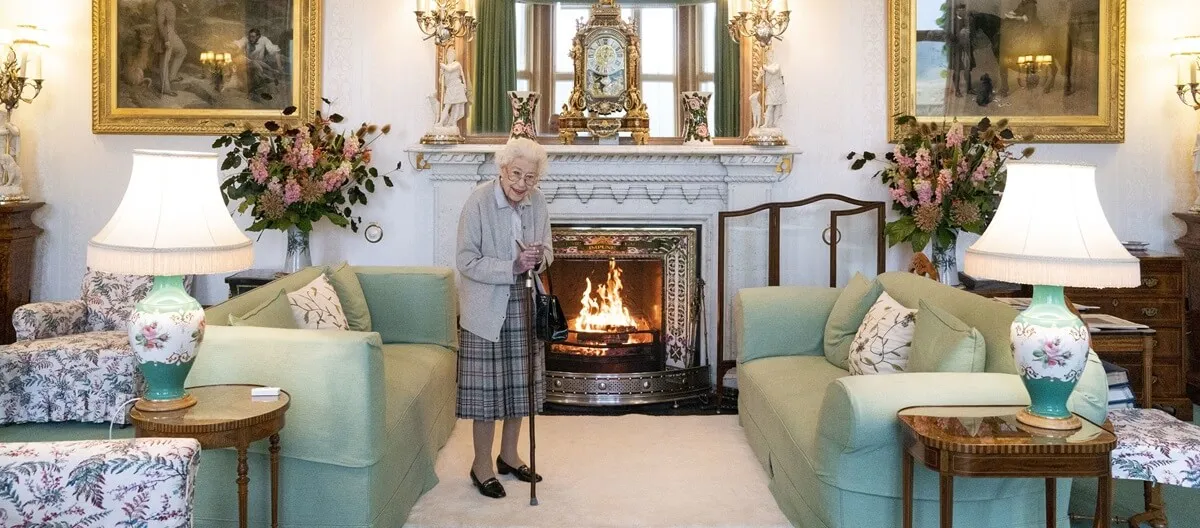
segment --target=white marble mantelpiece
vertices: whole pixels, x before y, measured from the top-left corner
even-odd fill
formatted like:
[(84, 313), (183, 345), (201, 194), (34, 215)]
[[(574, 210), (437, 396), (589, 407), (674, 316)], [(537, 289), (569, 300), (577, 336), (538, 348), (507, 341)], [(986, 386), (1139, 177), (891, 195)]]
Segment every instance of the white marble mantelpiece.
[[(774, 185), (789, 177), (797, 150), (789, 147), (768, 149), (745, 146), (688, 147), (659, 145), (641, 146), (604, 146), (546, 145), (551, 165), (538, 186), (546, 197), (552, 223), (644, 225), (701, 225), (701, 270), (707, 285), (709, 355), (715, 348), (717, 212), (747, 208), (777, 199)], [(426, 218), (432, 218), (434, 264), (453, 267), (459, 215), (467, 198), (477, 185), (498, 175), (493, 155), (502, 145), (461, 145), (445, 147), (418, 145), (407, 149), (416, 176), (429, 178), (433, 191)]]
[[(772, 184), (783, 180), (790, 174), (794, 155), (798, 153), (795, 149), (766, 149), (744, 146), (691, 147), (662, 145), (640, 146), (597, 146), (547, 145), (550, 169), (539, 186), (550, 203), (569, 195), (583, 204), (600, 197), (621, 203), (630, 198), (645, 199), (655, 204), (662, 200), (680, 200), (690, 203), (700, 200), (728, 201), (730, 187), (742, 184)], [(465, 181), (478, 183), (499, 174), (492, 158), (500, 145), (466, 145), (439, 147), (422, 145), (408, 149), (414, 165), (419, 172), (426, 172), (432, 181)]]

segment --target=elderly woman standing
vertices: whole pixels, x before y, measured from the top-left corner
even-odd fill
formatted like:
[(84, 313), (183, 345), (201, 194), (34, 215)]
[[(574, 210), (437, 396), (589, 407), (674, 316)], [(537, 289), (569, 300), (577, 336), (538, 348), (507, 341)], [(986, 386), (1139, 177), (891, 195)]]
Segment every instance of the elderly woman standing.
[(544, 360), (540, 343), (535, 343), (536, 380), (528, 380), (528, 342), (533, 332), (527, 327), (526, 310), (532, 307), (526, 297), (523, 275), (530, 270), (543, 271), (552, 261), (551, 233), (546, 202), (536, 186), (549, 165), (544, 148), (529, 139), (512, 139), (495, 155), (499, 177), (478, 187), (467, 200), (459, 222), (456, 263), (461, 279), (459, 288), (460, 346), (458, 365), (458, 389), (456, 413), (459, 418), (473, 420), (474, 462), (469, 476), (482, 495), (494, 498), (505, 497), (504, 488), (496, 477), (491, 458), (496, 420), (503, 420), (501, 448), (494, 467), (503, 475), (512, 473), (526, 483), (535, 477), (518, 455), (517, 444), (523, 417), (531, 413), (527, 384), (534, 382), (538, 409), (544, 401)]

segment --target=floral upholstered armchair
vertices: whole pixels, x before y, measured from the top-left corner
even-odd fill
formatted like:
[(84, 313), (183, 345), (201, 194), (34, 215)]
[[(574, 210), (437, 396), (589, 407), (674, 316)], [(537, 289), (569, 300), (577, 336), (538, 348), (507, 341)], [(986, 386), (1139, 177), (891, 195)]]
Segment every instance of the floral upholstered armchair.
[(53, 526), (125, 526), (192, 527), (194, 483), (199, 461), (200, 445), (195, 439), (141, 438), (137, 439), (58, 442), (0, 443), (0, 527)]
[[(87, 422), (107, 422), (115, 416), (117, 423), (127, 423), (122, 404), (140, 394), (142, 382), (129, 341), (127, 323), (134, 304), (146, 296), (153, 282), (152, 277), (121, 275), (88, 270), (84, 277), (81, 300), (30, 303), (14, 311), (13, 320), (17, 343), (0, 347), (0, 423), (80, 421)], [(184, 287), (191, 288), (191, 277), (187, 277)]]

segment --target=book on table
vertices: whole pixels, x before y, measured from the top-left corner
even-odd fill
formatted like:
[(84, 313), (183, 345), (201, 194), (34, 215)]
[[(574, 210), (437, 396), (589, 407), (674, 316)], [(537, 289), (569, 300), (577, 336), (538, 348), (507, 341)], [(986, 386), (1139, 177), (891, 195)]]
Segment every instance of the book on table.
[(1148, 325), (1137, 323), (1107, 314), (1084, 313), (1081, 317), (1091, 332), (1118, 331), (1142, 330), (1151, 328)]

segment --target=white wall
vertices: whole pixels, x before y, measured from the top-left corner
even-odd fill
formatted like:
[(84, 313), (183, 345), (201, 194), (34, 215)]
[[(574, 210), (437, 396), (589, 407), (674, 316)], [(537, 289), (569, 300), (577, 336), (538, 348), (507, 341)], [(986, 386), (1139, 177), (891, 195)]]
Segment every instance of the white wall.
[[(48, 204), (35, 218), (46, 231), (37, 247), (33, 296), (36, 300), (75, 298), (85, 264), (86, 240), (101, 228), (121, 199), (128, 178), (132, 148), (210, 149), (212, 137), (92, 135), (91, 130), (91, 0), (43, 0), (20, 3), (0, 0), (0, 27), (26, 21), (46, 27), (53, 34), (54, 44), (45, 60), (46, 90), (32, 105), (23, 106), (14, 114), (26, 138), (21, 158), (30, 195)], [(328, 262), (344, 259), (361, 264), (425, 264), (431, 260), (433, 242), (428, 217), (430, 186), (423, 176), (413, 174), (403, 149), (418, 140), (427, 121), (423, 95), (433, 87), (433, 50), (414, 27), (412, 0), (325, 0), (324, 94), (351, 123), (366, 120), (393, 124), (392, 134), (377, 144), (377, 165), (382, 169), (403, 160), (406, 169), (395, 177), (397, 188), (375, 193), (361, 215), (385, 226), (385, 239), (370, 245), (360, 236), (323, 225), (313, 235), (313, 261)], [(884, 189), (866, 172), (849, 172), (846, 152), (886, 149), (885, 0), (792, 0), (792, 24), (776, 53), (788, 76), (790, 106), (784, 123), (790, 140), (804, 151), (777, 196), (796, 199), (824, 191), (864, 198), (886, 200)], [(1194, 0), (1128, 0), (1127, 142), (1119, 145), (1042, 145), (1036, 159), (1098, 164), (1099, 193), (1110, 221), (1121, 239), (1142, 239), (1159, 248), (1173, 249), (1172, 242), (1183, 230), (1169, 213), (1187, 208), (1196, 194), (1190, 173), (1190, 154), (1198, 122), (1194, 113), (1179, 103), (1173, 92), (1174, 71), (1166, 51), (1172, 36), (1200, 33), (1200, 23), (1185, 25)], [(278, 267), (283, 263), (283, 235), (269, 231), (256, 243), (256, 267)], [(200, 280), (197, 298), (206, 303), (223, 300), (226, 289), (219, 276)], [(889, 268), (899, 268), (904, 252), (893, 252)]]

